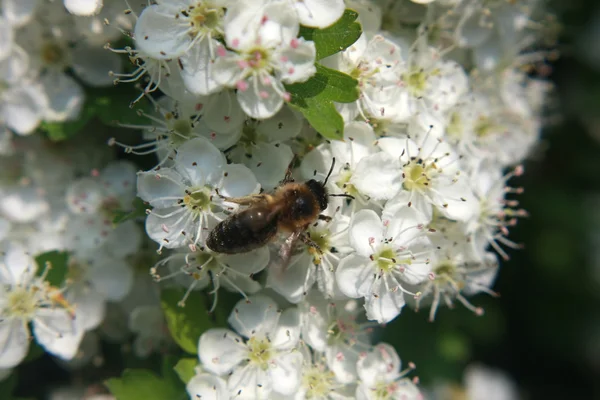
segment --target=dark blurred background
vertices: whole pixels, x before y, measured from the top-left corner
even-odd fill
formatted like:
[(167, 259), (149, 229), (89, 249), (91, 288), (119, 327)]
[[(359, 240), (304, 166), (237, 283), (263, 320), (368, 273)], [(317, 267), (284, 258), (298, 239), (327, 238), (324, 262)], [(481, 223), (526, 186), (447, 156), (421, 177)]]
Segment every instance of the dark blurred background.
[(417, 363), (417, 373), (423, 382), (435, 382), (441, 377), (460, 382), (463, 376), (463, 368), (473, 361), (503, 370), (516, 382), (525, 399), (600, 399), (600, 2), (596, 0), (557, 0), (551, 3), (562, 24), (559, 59), (548, 64), (552, 69), (550, 78), (558, 86), (548, 116), (542, 144), (525, 166), (525, 175), (511, 181), (511, 186), (524, 186), (525, 192), (517, 197), (530, 215), (511, 230), (510, 239), (526, 244), (523, 250), (509, 252), (511, 260), (503, 263), (494, 289), (502, 295), (498, 300), (485, 295), (476, 296), (472, 302), (485, 308), (485, 316), (477, 317), (459, 305), (455, 310), (440, 309), (435, 324), (428, 323), (425, 315), (407, 311), (391, 325), (385, 339), (395, 344), (402, 358)]

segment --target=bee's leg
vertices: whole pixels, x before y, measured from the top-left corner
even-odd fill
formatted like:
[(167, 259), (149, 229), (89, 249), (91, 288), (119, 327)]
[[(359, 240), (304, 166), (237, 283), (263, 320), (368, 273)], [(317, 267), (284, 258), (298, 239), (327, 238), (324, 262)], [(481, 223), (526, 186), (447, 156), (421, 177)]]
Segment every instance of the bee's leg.
[(319, 220), (324, 220), (322, 221), (330, 222), (332, 219), (332, 217), (326, 215), (320, 214), (318, 217)]
[(216, 194), (222, 199), (226, 201), (241, 205), (247, 206), (256, 204), (265, 201), (265, 195), (253, 195), (238, 197), (230, 197), (224, 196), (219, 193), (218, 189), (215, 189)]
[(280, 183), (280, 185), (282, 185), (290, 182), (294, 182), (294, 180), (292, 177), (292, 168), (298, 156), (294, 155), (286, 171), (286, 173), (283, 179)]
[(300, 240), (301, 238), (302, 242), (318, 251), (320, 253), (322, 253), (322, 251), (319, 245), (311, 239), (309, 234), (305, 233), (302, 233), (300, 236)]

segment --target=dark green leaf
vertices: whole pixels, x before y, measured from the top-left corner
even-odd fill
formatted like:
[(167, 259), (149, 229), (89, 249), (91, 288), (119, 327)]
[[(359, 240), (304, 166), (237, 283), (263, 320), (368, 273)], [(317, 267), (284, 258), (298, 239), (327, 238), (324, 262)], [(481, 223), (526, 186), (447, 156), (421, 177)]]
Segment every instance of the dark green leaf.
[(22, 363), (25, 363), (37, 360), (39, 358), (44, 354), (45, 354), (45, 350), (35, 341), (32, 341), (29, 347), (28, 353)]
[(51, 251), (38, 255), (36, 258), (36, 262), (38, 266), (37, 276), (41, 276), (47, 268), (46, 280), (50, 285), (58, 287), (62, 285), (65, 279), (68, 269), (68, 252)]
[(113, 224), (117, 225), (124, 222), (128, 220), (134, 219), (146, 216), (146, 210), (153, 208), (149, 205), (143, 202), (143, 200), (137, 197), (132, 201), (132, 209), (128, 210), (115, 210), (113, 213)]
[(139, 369), (129, 369), (125, 370), (121, 378), (113, 378), (106, 381), (106, 385), (112, 394), (119, 400), (177, 400), (186, 398), (187, 394), (183, 391), (169, 379), (160, 378), (151, 371)]
[(302, 113), (309, 122), (320, 134), (329, 139), (339, 139), (343, 137), (343, 127), (344, 123), (342, 118), (335, 108), (333, 102), (348, 103), (358, 100), (359, 94), (357, 87), (358, 82), (348, 75), (317, 64), (317, 73), (306, 82), (286, 86), (286, 90), (291, 94), (290, 105)]
[(184, 308), (179, 305), (185, 293), (185, 290), (171, 289), (166, 289), (161, 294), (161, 303), (167, 322), (168, 327), (173, 338), (178, 345), (186, 352), (196, 355), (197, 351), (198, 341), (201, 334), (212, 326), (204, 299), (201, 293), (196, 291), (192, 292), (187, 299)]
[(353, 44), (360, 36), (362, 32), (361, 24), (355, 22), (358, 17), (358, 13), (354, 10), (346, 9), (343, 15), (332, 25), (322, 29), (301, 27), (300, 36), (315, 43), (317, 60), (318, 60), (344, 50)]
[(0, 382), (0, 399), (4, 399), (9, 400), (14, 398), (13, 393), (18, 381), (16, 372), (12, 372), (10, 376)]
[(134, 90), (134, 87), (130, 85), (119, 85), (111, 90), (97, 91), (94, 95), (97, 117), (105, 124), (111, 126), (115, 126), (119, 124), (133, 124), (137, 125), (148, 124), (149, 120), (141, 114), (141, 111), (148, 112), (151, 107), (149, 102), (144, 98), (134, 104), (131, 103), (139, 96), (139, 91)]
[(198, 358), (181, 358), (177, 363), (174, 368), (175, 371), (178, 375), (181, 380), (182, 381), (187, 384), (191, 378), (195, 375), (195, 368), (198, 364)]

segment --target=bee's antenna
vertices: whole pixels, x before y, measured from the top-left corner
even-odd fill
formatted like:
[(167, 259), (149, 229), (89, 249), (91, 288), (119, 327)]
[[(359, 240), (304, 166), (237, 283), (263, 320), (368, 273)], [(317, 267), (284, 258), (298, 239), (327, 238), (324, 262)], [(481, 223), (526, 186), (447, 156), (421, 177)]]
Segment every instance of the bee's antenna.
[(333, 157), (331, 166), (329, 171), (325, 179), (322, 184), (322, 185), (324, 188), (329, 178), (332, 173), (335, 163), (335, 157)]

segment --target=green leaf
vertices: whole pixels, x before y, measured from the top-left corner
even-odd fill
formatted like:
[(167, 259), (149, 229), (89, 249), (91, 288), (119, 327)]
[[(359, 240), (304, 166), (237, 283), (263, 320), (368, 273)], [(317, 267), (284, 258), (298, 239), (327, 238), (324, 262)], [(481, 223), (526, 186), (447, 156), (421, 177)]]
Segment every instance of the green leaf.
[(25, 358), (22, 362), (23, 364), (29, 362), (34, 361), (41, 357), (41, 356), (45, 354), (45, 350), (35, 341), (32, 341), (31, 345), (29, 347), (28, 353)]
[(13, 399), (13, 393), (15, 389), (18, 382), (17, 376), (17, 372), (12, 372), (10, 376), (4, 380), (0, 381), (0, 399), (4, 399), (8, 400)]
[(195, 368), (198, 364), (198, 358), (181, 358), (177, 363), (174, 368), (175, 371), (178, 375), (181, 380), (182, 381), (187, 384), (191, 378), (195, 375)]
[(137, 369), (126, 369), (121, 378), (111, 378), (104, 383), (117, 400), (177, 400), (187, 398), (187, 394), (171, 381), (159, 377), (149, 370)]
[(128, 210), (117, 210), (113, 211), (113, 224), (117, 225), (124, 222), (128, 220), (134, 219), (146, 216), (146, 210), (152, 208), (150, 205), (146, 204), (143, 200), (137, 197), (132, 201), (132, 208)]
[(47, 275), (45, 280), (51, 285), (58, 287), (62, 285), (65, 279), (68, 269), (68, 260), (69, 256), (67, 252), (51, 251), (38, 255), (35, 260), (38, 266), (37, 276), (41, 276), (48, 267)]
[(350, 103), (357, 100), (359, 96), (357, 80), (344, 73), (316, 64), (317, 71), (315, 75), (305, 82), (286, 86), (286, 90), (291, 94), (290, 105), (295, 109), (301, 112), (317, 132), (329, 139), (339, 139), (343, 137), (343, 131), (344, 123), (342, 118), (335, 108), (333, 102)]
[(315, 43), (316, 51), (316, 59), (319, 60), (344, 50), (356, 42), (362, 33), (362, 28), (359, 22), (355, 22), (358, 17), (358, 13), (354, 10), (346, 9), (343, 15), (332, 25), (323, 29), (311, 28), (302, 26), (298, 35), (306, 39)]
[(179, 305), (185, 294), (185, 290), (173, 289), (167, 289), (161, 292), (161, 303), (170, 333), (177, 344), (186, 352), (196, 355), (199, 338), (201, 334), (212, 326), (202, 294), (197, 291), (191, 292), (187, 299), (184, 308)]
[(131, 104), (139, 95), (139, 91), (134, 90), (134, 87), (130, 85), (118, 85), (116, 89), (99, 91), (93, 93), (97, 116), (104, 124), (111, 126), (116, 126), (120, 124), (146, 125), (150, 121), (140, 113), (140, 111), (149, 112), (151, 107), (149, 101), (143, 98), (135, 104)]
[(96, 112), (94, 101), (89, 95), (86, 95), (86, 101), (78, 117), (74, 121), (58, 122), (42, 122), (40, 128), (45, 131), (49, 139), (54, 142), (66, 140), (78, 134), (84, 127), (94, 116)]

